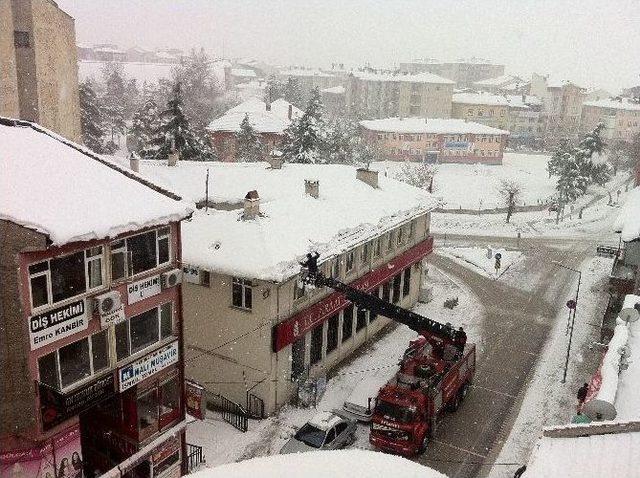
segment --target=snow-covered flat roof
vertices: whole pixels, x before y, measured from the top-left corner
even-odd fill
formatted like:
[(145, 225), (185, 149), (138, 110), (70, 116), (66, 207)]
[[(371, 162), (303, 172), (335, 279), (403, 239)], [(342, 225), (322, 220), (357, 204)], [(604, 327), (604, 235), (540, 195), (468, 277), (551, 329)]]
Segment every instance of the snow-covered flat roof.
[(383, 132), (410, 133), (445, 134), (476, 134), (499, 135), (509, 134), (509, 131), (499, 129), (487, 126), (479, 123), (471, 122), (460, 119), (449, 119), (431, 118), (427, 119), (417, 118), (400, 118), (395, 117), (375, 120), (364, 120), (360, 122), (360, 125), (369, 130)]
[(478, 81), (473, 84), (480, 86), (500, 86), (513, 83), (526, 83), (522, 79), (518, 77), (513, 75), (506, 74), (500, 76), (483, 80)]
[(353, 76), (361, 80), (368, 81), (395, 82), (429, 83), (436, 84), (455, 84), (455, 82), (440, 76), (428, 72), (413, 74), (391, 73), (359, 72), (354, 72)]
[(627, 200), (617, 218), (614, 227), (614, 231), (621, 233), (622, 240), (626, 242), (632, 241), (640, 238), (640, 186), (638, 186), (629, 193)]
[[(379, 174), (379, 188), (375, 189), (356, 178), (356, 169), (352, 166), (285, 164), (282, 169), (269, 169), (268, 163), (223, 163), (179, 162), (177, 167), (168, 167), (161, 161), (141, 161), (140, 172), (154, 181), (196, 202), (204, 200), (206, 169), (210, 170), (209, 191), (209, 202), (237, 205), (238, 209), (197, 211), (190, 221), (183, 223), (183, 259), (185, 263), (225, 274), (265, 280), (283, 281), (299, 272), (298, 261), (309, 251), (316, 250), (325, 258), (339, 254), (436, 207), (437, 201), (427, 192)], [(252, 220), (241, 220), (244, 196), (251, 190), (257, 190), (260, 197), (262, 216)], [(305, 194), (304, 179), (319, 180), (319, 198), (315, 199)]]
[(353, 478), (357, 477), (378, 478), (446, 478), (446, 476), (435, 470), (398, 456), (372, 451), (357, 449), (333, 450), (317, 451), (260, 457), (210, 468), (194, 473), (192, 478), (245, 478), (249, 477), (272, 478), (280, 478), (292, 476), (315, 478)]
[(106, 238), (145, 227), (167, 223), (185, 218), (193, 211), (190, 203), (176, 200), (144, 184), (144, 178), (137, 179), (135, 174), (108, 160), (94, 155), (82, 146), (72, 143), (41, 127), (25, 122), (9, 125), (9, 119), (0, 123), (0, 218), (46, 234), (55, 246), (71, 242)]
[(207, 129), (211, 131), (221, 131), (236, 132), (240, 131), (240, 124), (247, 114), (249, 117), (249, 122), (256, 131), (263, 133), (281, 133), (289, 126), (290, 122), (288, 115), (290, 105), (292, 109), (292, 119), (302, 116), (303, 112), (298, 108), (281, 98), (271, 103), (269, 111), (265, 102), (254, 97), (230, 109), (221, 117), (214, 120), (208, 125)]
[(482, 105), (505, 106), (509, 104), (506, 98), (502, 96), (486, 93), (457, 93), (453, 95), (452, 100), (454, 103), (458, 103)]
[(640, 104), (632, 102), (628, 99), (624, 98), (622, 100), (606, 99), (597, 100), (584, 102), (583, 105), (595, 107), (617, 109), (631, 111), (640, 111)]

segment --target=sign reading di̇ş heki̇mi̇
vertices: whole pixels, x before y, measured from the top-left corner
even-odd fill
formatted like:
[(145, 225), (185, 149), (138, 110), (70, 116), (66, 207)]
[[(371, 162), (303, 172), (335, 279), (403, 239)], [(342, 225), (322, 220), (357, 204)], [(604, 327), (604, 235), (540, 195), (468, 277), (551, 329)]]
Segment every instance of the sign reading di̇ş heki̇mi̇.
[(178, 342), (176, 341), (168, 345), (159, 349), (124, 367), (119, 370), (120, 393), (124, 391), (165, 368), (178, 362)]
[(31, 351), (68, 336), (87, 329), (88, 325), (88, 320), (86, 312), (86, 301), (82, 299), (58, 308), (33, 316), (29, 319), (30, 333), (30, 343)]
[(159, 294), (161, 291), (161, 287), (160, 276), (158, 275), (132, 283), (127, 286), (128, 296), (128, 304), (132, 304), (149, 297)]

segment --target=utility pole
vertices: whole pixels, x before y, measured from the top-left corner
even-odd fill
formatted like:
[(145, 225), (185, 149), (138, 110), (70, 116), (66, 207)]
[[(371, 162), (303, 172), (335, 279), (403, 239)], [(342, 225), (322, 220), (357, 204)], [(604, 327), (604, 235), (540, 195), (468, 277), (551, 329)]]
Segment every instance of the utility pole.
[[(570, 317), (570, 326), (568, 321), (568, 326), (569, 338), (565, 360), (564, 370), (563, 374), (562, 383), (566, 383), (566, 378), (568, 369), (568, 365), (572, 342), (572, 338), (575, 322), (579, 293), (581, 282), (581, 271), (567, 266), (557, 261), (552, 261), (553, 264), (578, 274), (578, 281), (575, 299), (567, 301), (567, 306), (570, 311), (569, 315)], [(571, 311), (574, 313), (571, 315)]]
[(207, 168), (206, 176), (205, 191), (205, 212), (209, 211), (208, 210), (209, 192), (209, 168)]

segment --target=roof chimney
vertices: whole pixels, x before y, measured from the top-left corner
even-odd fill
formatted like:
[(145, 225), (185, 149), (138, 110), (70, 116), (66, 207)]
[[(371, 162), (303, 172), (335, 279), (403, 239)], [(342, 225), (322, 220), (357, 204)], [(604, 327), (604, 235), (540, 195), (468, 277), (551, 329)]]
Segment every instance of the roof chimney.
[(176, 166), (177, 162), (179, 158), (179, 154), (175, 146), (175, 141), (173, 138), (171, 141), (171, 149), (168, 155), (168, 166)]
[(283, 155), (281, 151), (275, 149), (271, 151), (267, 157), (267, 161), (270, 165), (271, 169), (282, 169), (283, 161)]
[(139, 174), (139, 170), (140, 158), (136, 152), (132, 152), (129, 158), (130, 164), (130, 169), (135, 172)]
[(271, 104), (270, 102), (267, 102), (265, 103), (266, 111), (271, 111)]
[(366, 168), (358, 168), (356, 171), (356, 178), (364, 182), (374, 188), (378, 188), (378, 171), (370, 170)]
[(305, 185), (305, 194), (306, 194), (316, 199), (320, 198), (319, 197), (319, 180), (305, 179), (304, 183)]
[(252, 220), (260, 215), (260, 199), (257, 190), (252, 190), (247, 193), (244, 199), (244, 212), (242, 218), (244, 220)]
[(292, 119), (293, 107), (290, 103), (288, 106), (288, 119), (290, 120)]

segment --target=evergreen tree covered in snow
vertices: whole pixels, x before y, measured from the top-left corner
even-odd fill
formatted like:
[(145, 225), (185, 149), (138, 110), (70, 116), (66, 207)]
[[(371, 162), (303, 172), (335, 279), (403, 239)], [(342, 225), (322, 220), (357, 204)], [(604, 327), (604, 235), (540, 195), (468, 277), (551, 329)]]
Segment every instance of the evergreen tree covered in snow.
[(134, 78), (132, 78), (127, 80), (125, 87), (125, 101), (124, 110), (126, 118), (132, 118), (135, 113), (141, 106), (141, 102), (140, 91), (137, 84), (137, 80)]
[(351, 164), (355, 161), (354, 154), (358, 138), (357, 125), (345, 118), (341, 117), (336, 117), (326, 125), (321, 155), (329, 163)]
[(80, 84), (79, 89), (82, 135), (83, 143), (90, 149), (99, 154), (111, 154), (118, 148), (113, 142), (107, 139), (108, 130), (108, 126), (105, 122), (104, 108), (90, 80), (87, 80)]
[(606, 146), (602, 137), (602, 130), (604, 129), (604, 125), (601, 121), (593, 130), (585, 135), (578, 145), (578, 149), (582, 150), (587, 159), (591, 159), (594, 154), (601, 154)]
[(246, 114), (240, 125), (240, 131), (235, 135), (236, 141), (236, 157), (238, 161), (243, 161), (254, 162), (263, 160), (264, 154), (263, 155), (264, 149), (259, 136), (250, 123), (249, 120), (248, 114)]
[(203, 161), (215, 159), (214, 152), (207, 142), (198, 137), (191, 126), (184, 112), (183, 102), (180, 83), (175, 83), (172, 94), (167, 104), (167, 108), (160, 113), (160, 122), (151, 144), (158, 148), (157, 158), (167, 158), (173, 147), (178, 153), (181, 160), (190, 160)]
[(327, 162), (320, 154), (323, 146), (324, 125), (322, 118), (322, 102), (320, 98), (319, 88), (314, 88), (311, 93), (311, 97), (302, 116), (292, 121), (291, 125), (285, 131), (285, 139), (283, 149), (283, 153), (286, 160), (290, 162), (305, 163)]
[(110, 126), (111, 140), (115, 142), (117, 136), (125, 133), (126, 129), (125, 119), (126, 113), (126, 81), (123, 72), (123, 68), (121, 64), (113, 63), (108, 63), (103, 66), (104, 90), (102, 97), (106, 121)]
[(152, 97), (148, 97), (140, 108), (134, 113), (132, 123), (129, 133), (132, 140), (129, 149), (136, 152), (142, 158), (153, 158), (157, 156), (159, 147), (158, 144), (154, 144), (154, 137), (159, 128), (159, 110), (155, 101)]
[(265, 103), (270, 103), (284, 96), (284, 85), (279, 81), (275, 75), (270, 75), (267, 80), (264, 93), (264, 99)]
[(303, 108), (303, 98), (302, 89), (300, 83), (298, 79), (293, 77), (288, 77), (286, 83), (282, 87), (282, 94), (285, 100), (299, 108)]

